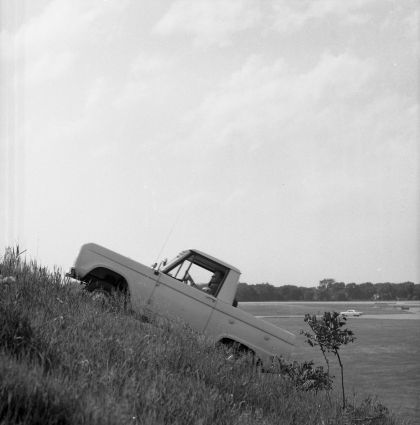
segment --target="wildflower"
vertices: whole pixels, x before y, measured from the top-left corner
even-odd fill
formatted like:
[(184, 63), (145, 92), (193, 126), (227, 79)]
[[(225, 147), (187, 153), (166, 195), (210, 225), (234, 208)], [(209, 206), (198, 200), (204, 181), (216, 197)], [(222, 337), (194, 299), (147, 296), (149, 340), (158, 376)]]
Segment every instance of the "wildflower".
[(16, 278), (14, 276), (10, 276), (2, 277), (2, 275), (0, 275), (0, 283), (11, 284), (9, 283), (14, 283), (16, 282)]

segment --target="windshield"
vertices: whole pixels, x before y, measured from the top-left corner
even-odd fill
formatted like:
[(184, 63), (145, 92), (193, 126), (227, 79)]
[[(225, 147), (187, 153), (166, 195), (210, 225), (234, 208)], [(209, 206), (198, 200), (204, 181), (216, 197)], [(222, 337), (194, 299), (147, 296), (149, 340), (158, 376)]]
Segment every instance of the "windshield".
[(184, 251), (171, 262), (163, 271), (166, 274), (188, 285), (204, 291), (215, 296), (219, 291), (227, 274), (228, 270), (224, 267), (203, 256), (193, 252), (186, 256), (185, 255), (189, 251)]

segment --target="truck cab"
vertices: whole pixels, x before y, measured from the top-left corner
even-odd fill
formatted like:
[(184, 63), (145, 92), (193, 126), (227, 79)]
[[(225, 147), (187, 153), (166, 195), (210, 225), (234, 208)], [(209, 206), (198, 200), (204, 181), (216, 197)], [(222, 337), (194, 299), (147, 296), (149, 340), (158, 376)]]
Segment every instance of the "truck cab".
[(235, 297), (240, 274), (240, 270), (196, 249), (191, 249), (182, 252), (163, 269), (162, 272), (191, 286), (225, 301), (233, 304)]

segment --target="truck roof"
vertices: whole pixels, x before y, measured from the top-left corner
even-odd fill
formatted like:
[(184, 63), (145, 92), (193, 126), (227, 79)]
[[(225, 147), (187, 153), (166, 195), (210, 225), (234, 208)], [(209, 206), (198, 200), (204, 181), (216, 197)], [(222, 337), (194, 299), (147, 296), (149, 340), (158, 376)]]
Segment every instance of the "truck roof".
[[(241, 273), (239, 269), (225, 262), (199, 250), (195, 249), (190, 249), (186, 251), (189, 252), (193, 252), (199, 254), (212, 260), (215, 262), (232, 270), (235, 271), (240, 274)], [(186, 252), (185, 250), (184, 253)]]

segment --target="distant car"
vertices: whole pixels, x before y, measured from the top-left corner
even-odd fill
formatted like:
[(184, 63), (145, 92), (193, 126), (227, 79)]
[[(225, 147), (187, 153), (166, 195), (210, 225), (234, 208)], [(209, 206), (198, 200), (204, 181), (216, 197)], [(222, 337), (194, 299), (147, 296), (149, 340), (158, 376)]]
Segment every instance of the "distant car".
[(363, 313), (359, 311), (357, 311), (353, 309), (349, 309), (347, 310), (339, 313), (343, 316), (350, 316), (357, 317), (362, 315)]

